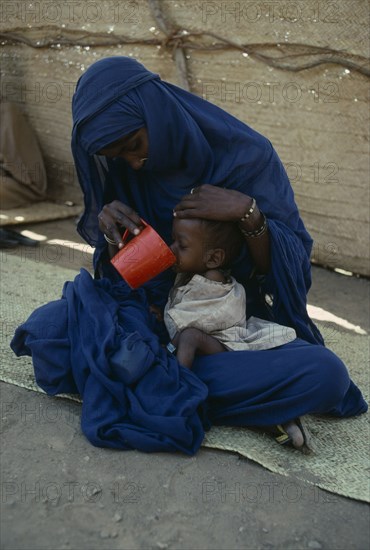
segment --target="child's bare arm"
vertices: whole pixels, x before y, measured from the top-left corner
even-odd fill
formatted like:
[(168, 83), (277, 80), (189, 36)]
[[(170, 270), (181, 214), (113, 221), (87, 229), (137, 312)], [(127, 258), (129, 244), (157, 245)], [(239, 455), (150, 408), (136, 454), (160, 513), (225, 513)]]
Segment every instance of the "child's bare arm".
[(215, 338), (194, 327), (189, 327), (176, 334), (173, 340), (173, 344), (177, 347), (177, 359), (181, 365), (191, 369), (196, 354), (203, 355), (209, 355), (226, 351), (226, 348)]

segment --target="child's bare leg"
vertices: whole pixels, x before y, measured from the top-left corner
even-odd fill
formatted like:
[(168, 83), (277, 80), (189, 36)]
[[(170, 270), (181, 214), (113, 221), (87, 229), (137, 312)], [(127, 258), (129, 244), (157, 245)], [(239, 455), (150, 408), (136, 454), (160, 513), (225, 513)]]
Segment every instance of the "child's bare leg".
[(190, 327), (183, 330), (176, 339), (177, 351), (177, 359), (181, 365), (191, 369), (196, 354), (205, 355), (209, 355), (225, 351), (225, 347), (216, 339), (198, 329)]

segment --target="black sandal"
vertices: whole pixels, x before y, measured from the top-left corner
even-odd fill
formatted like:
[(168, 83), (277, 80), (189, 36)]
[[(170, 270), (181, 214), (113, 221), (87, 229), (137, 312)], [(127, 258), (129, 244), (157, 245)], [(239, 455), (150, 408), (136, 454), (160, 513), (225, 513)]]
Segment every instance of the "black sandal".
[(30, 246), (35, 246), (39, 245), (39, 241), (32, 239), (21, 234), (13, 230), (6, 228), (0, 228), (0, 248), (7, 248), (14, 247), (19, 245)]

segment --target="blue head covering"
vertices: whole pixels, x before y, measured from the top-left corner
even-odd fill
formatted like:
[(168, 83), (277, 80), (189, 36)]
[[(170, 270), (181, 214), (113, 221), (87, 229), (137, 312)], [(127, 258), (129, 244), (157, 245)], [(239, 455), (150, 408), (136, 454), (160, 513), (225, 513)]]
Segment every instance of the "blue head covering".
[[(73, 99), (73, 119), (72, 148), (78, 176), (84, 194), (85, 210), (77, 229), (84, 239), (97, 248), (95, 260), (99, 259), (105, 243), (99, 230), (97, 216), (104, 204), (116, 199), (131, 206), (169, 242), (171, 241), (172, 209), (191, 188), (206, 183), (240, 191), (254, 197), (268, 219), (273, 250), (269, 287), (275, 294), (286, 324), (297, 327), (296, 310), (304, 317), (303, 328), (307, 326), (306, 293), (311, 283), (309, 257), (313, 243), (300, 218), (291, 186), (281, 162), (269, 141), (241, 121), (209, 102), (162, 80), (134, 59), (125, 57), (113, 57), (100, 60), (92, 65), (79, 79)], [(149, 147), (148, 159), (142, 169), (135, 171), (122, 159), (104, 159), (96, 155), (101, 148), (142, 127), (147, 127)], [(251, 268), (247, 261), (240, 264), (239, 281)], [(289, 262), (293, 262), (296, 274), (292, 277)], [(294, 297), (293, 311), (288, 311), (292, 302), (290, 294)]]
[[(246, 191), (257, 175), (271, 160), (273, 150), (268, 140), (229, 114), (210, 103), (173, 85), (162, 81), (158, 75), (151, 72), (134, 59), (123, 57), (113, 57), (100, 60), (91, 66), (79, 79), (73, 99), (73, 125), (72, 147), (79, 178), (85, 197), (85, 214), (79, 226), (80, 233), (90, 244), (96, 244), (99, 239), (96, 216), (103, 204), (102, 185), (93, 156), (101, 149), (125, 135), (143, 126), (147, 127), (149, 143), (149, 156), (144, 168), (136, 172), (122, 160), (108, 162), (109, 177), (126, 190), (138, 184), (152, 187), (148, 192), (148, 198), (154, 210), (158, 207), (162, 211), (171, 211), (182, 195), (195, 186), (207, 183)], [(262, 210), (267, 207), (265, 190), (261, 189), (260, 198)], [(274, 168), (279, 171), (279, 163), (276, 157)], [(286, 188), (293, 195), (288, 181)], [(293, 213), (285, 211), (286, 218)], [(277, 187), (275, 193), (283, 191)], [(141, 211), (143, 217), (148, 213)], [(172, 200), (166, 201), (171, 196)]]

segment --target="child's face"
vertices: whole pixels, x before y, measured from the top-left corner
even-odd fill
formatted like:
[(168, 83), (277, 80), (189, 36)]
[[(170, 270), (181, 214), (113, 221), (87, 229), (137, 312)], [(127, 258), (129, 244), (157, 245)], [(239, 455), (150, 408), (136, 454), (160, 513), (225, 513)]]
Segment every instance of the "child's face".
[(177, 219), (175, 218), (173, 222), (172, 236), (173, 242), (170, 247), (175, 256), (177, 261), (173, 268), (176, 272), (191, 273), (202, 273), (206, 271), (207, 267), (205, 262), (206, 254), (206, 244), (204, 241), (204, 234), (199, 220), (185, 219)]

